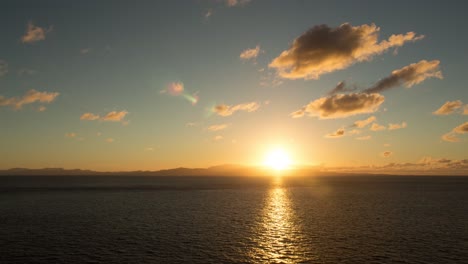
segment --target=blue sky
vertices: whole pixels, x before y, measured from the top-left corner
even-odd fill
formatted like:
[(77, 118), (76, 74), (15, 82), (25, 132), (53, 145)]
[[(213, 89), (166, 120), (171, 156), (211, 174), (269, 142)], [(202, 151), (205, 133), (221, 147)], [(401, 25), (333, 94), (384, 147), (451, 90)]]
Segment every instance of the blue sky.
[[(181, 166), (202, 167), (227, 163), (260, 164), (266, 152), (278, 146), (286, 149), (297, 163), (342, 168), (369, 166), (381, 168), (389, 164), (413, 163), (415, 170), (431, 168), (466, 170), (466, 116), (462, 113), (468, 100), (465, 78), (468, 59), (466, 50), (468, 39), (462, 30), (467, 23), (465, 2), (388, 1), (198, 1), (77, 1), (5, 1), (0, 12), (2, 37), (0, 56), (4, 70), (0, 77), (0, 93), (4, 103), (0, 107), (1, 130), (0, 135), (0, 168), (23, 167), (57, 167), (105, 170), (156, 169)], [(355, 28), (376, 24), (379, 44), (393, 35), (412, 33), (425, 38), (410, 41), (375, 54), (364, 60), (354, 60), (342, 69), (334, 69), (315, 78), (306, 77), (290, 78), (281, 75), (279, 68), (271, 67), (272, 61), (293, 46), (294, 41), (316, 26), (325, 25), (331, 30), (340, 28), (345, 22)], [(292, 118), (292, 113), (327, 95), (341, 80), (354, 89), (341, 94), (354, 94), (372, 86), (395, 71), (423, 60), (439, 62), (436, 72), (442, 73), (444, 78), (428, 77), (407, 89), (403, 82), (381, 93), (385, 101), (370, 112), (324, 119), (309, 111), (301, 118)], [(32, 90), (48, 93), (59, 93), (49, 102), (36, 101), (15, 106), (11, 98), (23, 98)], [(42, 30), (43, 38), (25, 41), (29, 24)], [(373, 116), (376, 120), (354, 134), (353, 123)], [(224, 117), (216, 106), (237, 106), (239, 110)], [(438, 115), (432, 114), (446, 103), (460, 100), (459, 104)], [(172, 94), (167, 88), (176, 83), (183, 84), (183, 92)], [(241, 53), (259, 47), (253, 58), (241, 59)], [(369, 130), (373, 122), (386, 128), (381, 131)], [(96, 120), (80, 119), (86, 112), (96, 116)], [(400, 129), (388, 130), (390, 124), (406, 124)], [(184, 98), (183, 94), (199, 99), (195, 104)], [(112, 120), (108, 113), (121, 114)], [(212, 125), (225, 127), (214, 132)]]

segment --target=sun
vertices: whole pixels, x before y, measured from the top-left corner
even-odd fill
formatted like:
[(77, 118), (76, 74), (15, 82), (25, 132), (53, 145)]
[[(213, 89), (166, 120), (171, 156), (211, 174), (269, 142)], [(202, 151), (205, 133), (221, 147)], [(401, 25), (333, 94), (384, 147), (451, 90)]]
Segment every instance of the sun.
[(267, 154), (265, 158), (264, 163), (265, 166), (278, 171), (288, 169), (291, 163), (291, 160), (287, 152), (282, 149), (278, 148), (273, 150), (268, 153)]

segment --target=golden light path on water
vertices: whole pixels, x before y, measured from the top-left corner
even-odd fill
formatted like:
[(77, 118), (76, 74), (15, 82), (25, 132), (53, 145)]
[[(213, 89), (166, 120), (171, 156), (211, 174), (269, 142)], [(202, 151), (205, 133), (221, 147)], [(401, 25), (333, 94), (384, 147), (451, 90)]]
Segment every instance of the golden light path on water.
[(287, 188), (282, 186), (282, 178), (277, 176), (274, 184), (268, 191), (264, 208), (262, 212), (261, 219), (254, 233), (258, 235), (255, 240), (257, 246), (253, 252), (252, 257), (256, 262), (269, 263), (296, 263), (308, 260), (304, 254), (308, 250), (302, 246), (303, 244), (303, 233), (295, 217)]

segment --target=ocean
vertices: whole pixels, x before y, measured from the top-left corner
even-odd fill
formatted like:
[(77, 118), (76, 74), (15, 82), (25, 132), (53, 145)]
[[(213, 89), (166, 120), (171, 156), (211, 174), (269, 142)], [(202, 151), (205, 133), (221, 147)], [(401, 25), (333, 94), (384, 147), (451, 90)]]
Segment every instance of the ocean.
[(209, 177), (53, 176), (5, 176), (0, 178), (0, 263), (266, 263), (468, 263), (468, 177), (424, 176), (234, 177)]

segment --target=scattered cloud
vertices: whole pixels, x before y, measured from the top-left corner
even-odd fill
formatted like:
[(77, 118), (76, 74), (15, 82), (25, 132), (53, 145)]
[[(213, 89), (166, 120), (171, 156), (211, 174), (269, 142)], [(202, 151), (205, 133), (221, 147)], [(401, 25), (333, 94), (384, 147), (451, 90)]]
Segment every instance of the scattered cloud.
[(358, 140), (370, 140), (371, 138), (371, 136), (369, 135), (365, 136), (355, 138)]
[(212, 125), (207, 128), (207, 130), (212, 131), (218, 131), (226, 129), (228, 126), (228, 124), (219, 124), (217, 125)]
[(33, 43), (38, 41), (45, 40), (47, 34), (52, 31), (53, 27), (51, 26), (47, 29), (35, 25), (31, 22), (29, 22), (27, 26), (26, 34), (21, 37), (21, 41), (24, 43)]
[(350, 135), (357, 135), (361, 133), (361, 131), (356, 129), (352, 129), (354, 130), (351, 130), (347, 133)]
[(220, 135), (216, 135), (218, 136), (213, 137), (213, 141), (219, 141), (223, 139), (224, 137)]
[(340, 93), (349, 92), (355, 91), (357, 88), (355, 86), (351, 87), (347, 87), (345, 81), (340, 81), (333, 89), (326, 94), (328, 95), (332, 95)]
[(393, 155), (393, 152), (390, 151), (386, 151), (382, 153), (382, 156), (386, 158), (387, 157), (391, 157), (389, 156)]
[(376, 117), (374, 116), (372, 116), (364, 120), (359, 120), (354, 122), (353, 126), (355, 127), (362, 128), (366, 127), (367, 125), (375, 121), (376, 121)]
[(422, 35), (416, 36), (415, 32), (409, 32), (405, 34), (391, 35), (388, 40), (378, 41), (380, 28), (373, 24), (368, 25), (354, 26), (354, 27), (347, 23), (333, 29), (326, 25), (321, 25), (315, 26), (294, 40), (290, 48), (284, 51), (269, 64), (269, 68), (275, 68), (280, 76), (287, 79), (318, 79), (321, 75), (350, 67), (354, 63), (371, 60), (374, 56), (384, 52), (391, 48), (395, 48), (400, 47), (409, 41), (413, 42), (422, 39)]
[(395, 123), (397, 124), (390, 123), (388, 126), (388, 130), (396, 130), (400, 129), (405, 128), (407, 127), (407, 123), (405, 122), (400, 123), (402, 124)]
[(32, 89), (27, 92), (24, 96), (18, 98), (18, 97), (7, 98), (2, 96), (0, 96), (0, 106), (10, 106), (16, 110), (20, 110), (23, 106), (27, 104), (31, 104), (36, 102), (45, 103), (50, 103), (54, 101), (57, 97), (60, 94), (56, 92), (40, 92), (36, 90)]
[(129, 112), (125, 110), (121, 111), (112, 111), (103, 116), (88, 112), (81, 115), (80, 120), (84, 120), (91, 121), (97, 120), (111, 122), (120, 122), (125, 125), (128, 124), (128, 121), (124, 120), (127, 115)]
[(213, 14), (213, 12), (214, 14), (213, 9), (209, 8), (211, 9), (208, 9), (204, 16), (206, 18), (204, 19), (209, 19)]
[(231, 106), (223, 104), (216, 105), (212, 110), (214, 112), (220, 116), (230, 116), (236, 112), (239, 111), (253, 112), (257, 110), (260, 106), (260, 104), (256, 102), (248, 102), (250, 103), (245, 103)]
[(125, 117), (128, 113), (128, 112), (124, 110), (125, 111), (112, 111), (108, 113), (103, 117), (102, 118), (103, 121), (117, 122), (121, 122)]
[(370, 130), (375, 131), (381, 131), (386, 129), (386, 127), (382, 125), (376, 124), (378, 123), (373, 123), (370, 128)]
[(0, 60), (0, 77), (5, 76), (8, 72), (9, 71), (8, 68), (8, 63), (6, 61), (2, 60)]
[(37, 109), (38, 112), (44, 112), (46, 109), (46, 107), (41, 105), (41, 107), (40, 105)]
[(65, 133), (65, 137), (68, 138), (74, 138), (78, 135), (75, 133), (71, 132), (69, 133)]
[[(434, 115), (448, 115), (453, 113), (458, 109), (460, 109), (463, 105), (462, 101), (458, 100), (454, 101), (448, 101), (442, 105), (439, 109), (433, 112)], [(467, 110), (468, 109), (466, 105), (464, 108), (464, 115)]]
[(343, 137), (345, 134), (345, 130), (342, 128), (339, 129), (334, 132), (330, 133), (324, 136), (327, 138), (336, 138)]
[(115, 140), (112, 138), (107, 138), (105, 141), (108, 143), (113, 143)]
[(468, 133), (468, 122), (466, 122), (456, 127), (449, 132), (441, 136), (444, 141), (453, 142), (459, 142), (460, 140), (457, 136), (457, 134), (463, 134)]
[(306, 113), (312, 116), (316, 116), (320, 119), (342, 118), (358, 114), (362, 114), (375, 112), (384, 101), (384, 96), (376, 93), (369, 94), (365, 93), (354, 93), (350, 94), (338, 94), (327, 97), (323, 97), (311, 102), (307, 105), (291, 114), (293, 118), (303, 117)]
[(225, 0), (227, 6), (231, 7), (243, 5), (247, 4), (248, 3), (252, 1), (250, 0)]
[(23, 69), (18, 70), (18, 75), (20, 76), (33, 75), (37, 74), (37, 71), (35, 70), (25, 68), (21, 68)]
[(245, 61), (248, 60), (255, 60), (262, 51), (259, 45), (255, 46), (257, 47), (251, 49), (247, 49), (241, 52), (240, 57), (240, 59)]
[(84, 49), (80, 49), (80, 53), (84, 55), (89, 53), (93, 50), (90, 48), (82, 48)]
[(96, 115), (92, 113), (87, 112), (82, 115), (81, 114), (80, 120), (90, 120), (90, 121), (99, 119), (101, 117), (98, 115)]
[(363, 91), (369, 93), (377, 93), (396, 87), (403, 85), (408, 88), (412, 87), (412, 86), (422, 82), (428, 78), (434, 78), (443, 79), (442, 73), (439, 69), (440, 60), (435, 60), (431, 61), (421, 60), (420, 62), (411, 64), (400, 69), (393, 71), (390, 76), (385, 77), (379, 81), (371, 87)]

